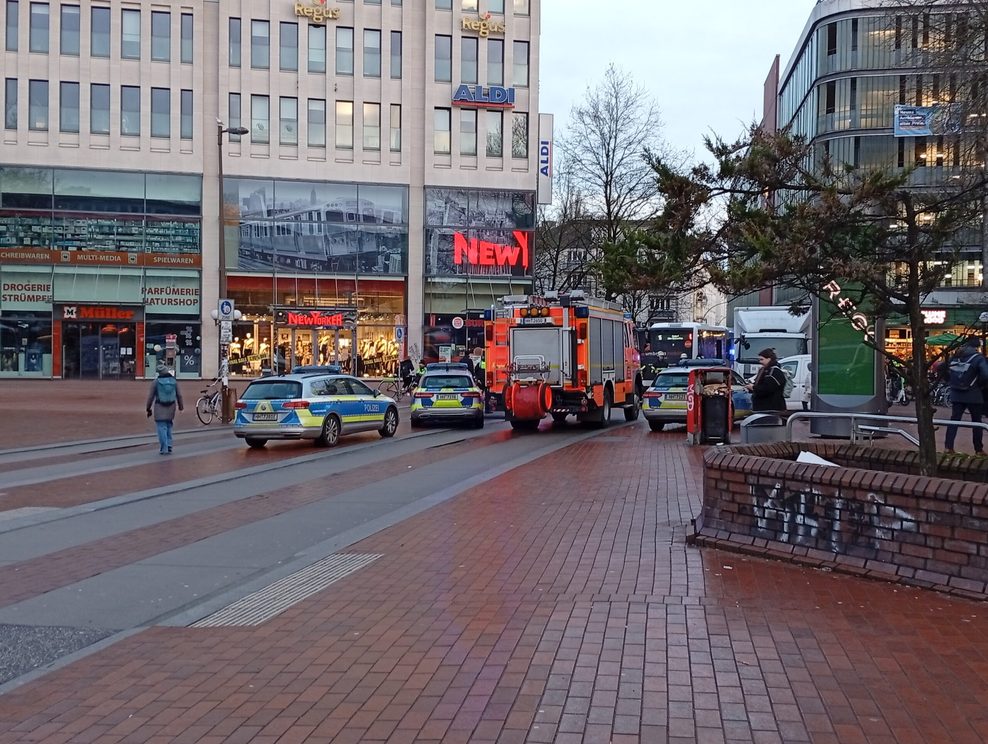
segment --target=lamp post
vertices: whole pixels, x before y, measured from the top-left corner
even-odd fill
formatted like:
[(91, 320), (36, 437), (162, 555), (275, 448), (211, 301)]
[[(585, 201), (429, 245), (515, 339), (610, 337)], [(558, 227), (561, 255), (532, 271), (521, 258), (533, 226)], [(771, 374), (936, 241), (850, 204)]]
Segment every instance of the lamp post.
[(218, 176), (218, 209), (219, 273), (219, 298), (224, 299), (227, 295), (227, 276), (224, 215), (224, 190), (223, 159), (223, 137), (224, 133), (240, 136), (247, 135), (250, 131), (243, 127), (224, 127), (223, 122), (217, 118)]

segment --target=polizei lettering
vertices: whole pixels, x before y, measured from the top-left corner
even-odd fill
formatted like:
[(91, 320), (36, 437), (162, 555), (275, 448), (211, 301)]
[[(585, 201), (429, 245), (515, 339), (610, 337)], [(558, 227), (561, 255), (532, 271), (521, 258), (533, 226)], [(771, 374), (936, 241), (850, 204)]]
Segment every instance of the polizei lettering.
[(502, 109), (513, 108), (515, 104), (515, 89), (496, 86), (485, 87), (480, 85), (474, 86), (460, 85), (453, 96), (452, 103), (457, 106), (493, 109)]

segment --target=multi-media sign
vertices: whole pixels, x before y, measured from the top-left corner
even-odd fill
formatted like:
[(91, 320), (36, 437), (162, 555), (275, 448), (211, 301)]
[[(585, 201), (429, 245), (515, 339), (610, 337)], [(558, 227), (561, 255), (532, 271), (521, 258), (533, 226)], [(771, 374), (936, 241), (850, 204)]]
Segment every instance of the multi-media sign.
[(297, 2), (294, 5), (295, 13), (296, 17), (301, 17), (308, 18), (313, 24), (322, 24), (329, 20), (337, 20), (341, 17), (341, 12), (340, 8), (326, 8), (326, 0), (317, 0), (308, 4)]
[(461, 29), (465, 31), (473, 31), (478, 32), (479, 36), (486, 38), (492, 33), (501, 34), (505, 34), (505, 25), (503, 21), (493, 20), (491, 13), (487, 13), (482, 16), (475, 18), (463, 17)]
[(488, 109), (509, 109), (515, 106), (515, 89), (498, 86), (480, 86), (460, 85), (453, 95), (452, 102), (454, 106)]

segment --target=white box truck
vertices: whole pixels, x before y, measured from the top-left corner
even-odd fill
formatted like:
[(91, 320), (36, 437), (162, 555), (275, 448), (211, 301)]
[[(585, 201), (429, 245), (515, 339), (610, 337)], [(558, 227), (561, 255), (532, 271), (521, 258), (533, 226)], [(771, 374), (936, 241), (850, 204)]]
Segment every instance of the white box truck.
[(735, 369), (747, 379), (758, 372), (758, 353), (765, 348), (774, 348), (779, 359), (809, 353), (811, 314), (808, 310), (799, 315), (790, 314), (788, 306), (763, 306), (759, 307), (739, 307), (734, 310), (734, 333)]

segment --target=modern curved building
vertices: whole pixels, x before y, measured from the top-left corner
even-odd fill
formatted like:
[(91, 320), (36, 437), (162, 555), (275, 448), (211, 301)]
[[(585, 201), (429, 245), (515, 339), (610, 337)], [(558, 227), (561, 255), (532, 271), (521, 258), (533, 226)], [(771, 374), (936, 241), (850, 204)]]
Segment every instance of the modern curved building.
[[(914, 10), (898, 12), (885, 0), (820, 0), (814, 7), (792, 55), (781, 72), (777, 62), (766, 84), (766, 124), (789, 128), (815, 145), (818, 157), (827, 154), (836, 161), (860, 167), (915, 168), (910, 178), (917, 189), (948, 181), (966, 166), (970, 155), (955, 136), (894, 136), (893, 119), (896, 106), (930, 106), (955, 100), (957, 80), (931, 68), (929, 50), (959, 30), (958, 20), (917, 15)], [(988, 306), (984, 268), (987, 257), (979, 229), (964, 237), (963, 260), (958, 262), (942, 288), (929, 297), (927, 319), (932, 328), (944, 331), (970, 326)], [(909, 344), (906, 329), (890, 325), (886, 329), (890, 345)], [(774, 297), (761, 300), (783, 304), (793, 298), (782, 288), (777, 288)]]

